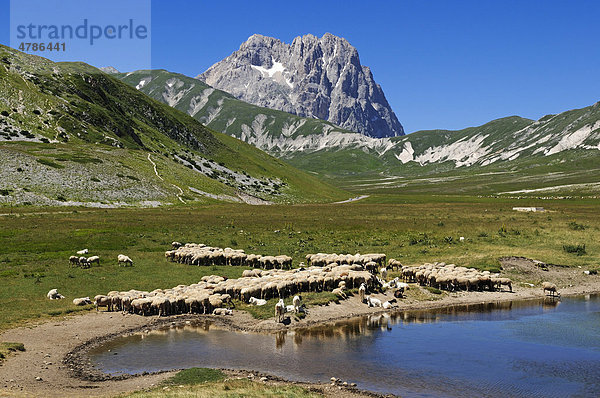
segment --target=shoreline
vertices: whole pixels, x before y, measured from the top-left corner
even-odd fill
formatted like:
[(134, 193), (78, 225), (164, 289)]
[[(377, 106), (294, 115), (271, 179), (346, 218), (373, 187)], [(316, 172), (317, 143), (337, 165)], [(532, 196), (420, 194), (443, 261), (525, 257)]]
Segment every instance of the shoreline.
[[(0, 334), (0, 341), (17, 341), (25, 344), (26, 351), (7, 358), (0, 366), (0, 396), (10, 395), (42, 394), (46, 396), (103, 396), (120, 394), (154, 387), (178, 371), (174, 370), (160, 372), (113, 376), (99, 371), (90, 363), (87, 354), (92, 349), (108, 341), (125, 335), (173, 326), (181, 326), (195, 323), (210, 322), (212, 327), (241, 332), (270, 333), (330, 325), (361, 316), (418, 311), (433, 311), (472, 305), (484, 305), (504, 302), (537, 300), (545, 298), (540, 287), (530, 288), (517, 283), (513, 292), (464, 292), (444, 293), (443, 297), (432, 301), (418, 301), (410, 299), (401, 299), (395, 309), (371, 308), (359, 302), (357, 296), (323, 306), (311, 307), (305, 319), (294, 321), (288, 326), (276, 323), (273, 319), (259, 320), (242, 311), (234, 311), (234, 316), (194, 315), (179, 315), (161, 318), (156, 316), (148, 317), (117, 312), (98, 312), (92, 311), (79, 315), (52, 319), (42, 323), (10, 329)], [(319, 384), (293, 381), (249, 370), (224, 370), (228, 374), (254, 374), (274, 382), (292, 384), (319, 390), (327, 396), (339, 395), (343, 392), (343, 396), (383, 396), (380, 394), (349, 387), (340, 389), (327, 383)], [(600, 276), (574, 277), (582, 272), (577, 269), (557, 269), (552, 270), (578, 285), (561, 288), (561, 297), (583, 296), (589, 294), (600, 294)], [(382, 299), (391, 299), (390, 293), (374, 295)]]

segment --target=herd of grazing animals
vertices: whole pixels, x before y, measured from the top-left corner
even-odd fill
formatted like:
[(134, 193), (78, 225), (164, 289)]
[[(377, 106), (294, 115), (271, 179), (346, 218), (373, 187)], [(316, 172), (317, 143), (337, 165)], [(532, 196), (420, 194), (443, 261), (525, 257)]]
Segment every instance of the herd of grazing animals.
[[(512, 292), (512, 281), (489, 272), (442, 263), (425, 264), (420, 266), (404, 266), (397, 260), (391, 259), (386, 263), (386, 254), (307, 254), (306, 260), (308, 267), (301, 263), (299, 268), (292, 269), (292, 258), (288, 256), (265, 256), (253, 254), (246, 254), (243, 250), (225, 249), (198, 244), (173, 242), (171, 250), (165, 252), (165, 258), (173, 262), (203, 266), (216, 265), (249, 266), (252, 270), (244, 270), (241, 278), (229, 279), (215, 275), (205, 276), (197, 283), (190, 285), (180, 285), (170, 289), (157, 289), (151, 292), (134, 290), (124, 292), (112, 291), (105, 295), (95, 295), (93, 303), (97, 308), (106, 307), (108, 311), (122, 311), (146, 316), (151, 315), (163, 316), (188, 313), (231, 315), (234, 299), (254, 305), (265, 305), (269, 299), (279, 298), (274, 314), (280, 322), (285, 312), (300, 312), (300, 293), (329, 291), (343, 299), (347, 298), (346, 290), (356, 288), (361, 302), (371, 307), (391, 308), (391, 302), (383, 301), (365, 294), (394, 287), (402, 292), (409, 286), (397, 278), (387, 282), (388, 270), (399, 270), (404, 281), (449, 291), (464, 290), (468, 291), (499, 290), (505, 287)], [(100, 256), (82, 257), (72, 256), (68, 259), (72, 265), (88, 267), (93, 263), (100, 264)], [(545, 282), (541, 285), (544, 291), (560, 297), (555, 284)], [(133, 265), (131, 258), (120, 253), (117, 258), (118, 265)], [(72, 300), (75, 305), (86, 305), (91, 303), (89, 297)], [(64, 297), (54, 289), (48, 293), (48, 298), (59, 299)], [(294, 296), (293, 305), (285, 306), (283, 298)], [(83, 249), (76, 254), (87, 254), (89, 249)]]
[(157, 289), (151, 292), (132, 290), (124, 292), (113, 291), (105, 295), (99, 295), (94, 298), (95, 307), (106, 307), (108, 311), (118, 310), (143, 315), (172, 315), (186, 313), (212, 314), (217, 308), (229, 307), (234, 299), (247, 303), (256, 303), (274, 298), (282, 299), (296, 295), (292, 304), (296, 311), (300, 305), (300, 293), (307, 292), (333, 291), (342, 287), (349, 289), (363, 285), (371, 289), (376, 289), (379, 282), (375, 276), (358, 265), (344, 265), (331, 264), (325, 267), (317, 267), (299, 268), (288, 270), (275, 269), (265, 270), (257, 269), (244, 271), (245, 276), (233, 280), (214, 275), (203, 277), (200, 282), (190, 285), (180, 285), (171, 289)]
[(272, 256), (265, 256), (254, 254), (247, 254), (242, 250), (236, 250), (229, 248), (212, 247), (201, 244), (188, 243), (184, 245), (178, 242), (172, 242), (173, 250), (165, 252), (165, 258), (170, 261), (185, 264), (203, 266), (222, 266), (226, 265), (233, 266), (244, 266), (256, 268), (271, 269), (291, 269), (292, 265), (292, 258), (286, 255)]
[(500, 290), (505, 286), (512, 292), (512, 281), (508, 278), (501, 278), (496, 274), (492, 274), (488, 271), (480, 271), (473, 268), (469, 268), (453, 265), (455, 264), (436, 263), (432, 264), (426, 264), (416, 267), (402, 267), (402, 276), (406, 282), (416, 282), (423, 286), (430, 286), (441, 290), (454, 291), (460, 290), (473, 291), (480, 291), (487, 290), (491, 291)]
[(96, 255), (95, 256), (85, 257), (84, 255), (89, 253), (89, 251), (86, 247), (86, 249), (80, 250), (76, 252), (76, 256), (74, 255), (69, 257), (69, 262), (71, 266), (78, 266), (82, 268), (90, 268), (93, 263), (100, 265), (100, 257)]

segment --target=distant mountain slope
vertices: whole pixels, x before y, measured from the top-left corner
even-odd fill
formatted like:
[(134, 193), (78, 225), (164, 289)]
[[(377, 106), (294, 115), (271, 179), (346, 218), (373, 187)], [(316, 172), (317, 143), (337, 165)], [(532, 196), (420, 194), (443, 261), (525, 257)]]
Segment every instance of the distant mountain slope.
[(286, 157), (299, 151), (307, 152), (342, 146), (359, 145), (363, 142), (374, 142), (369, 137), (343, 129), (323, 120), (300, 117), (289, 113), (256, 106), (237, 99), (229, 94), (211, 87), (200, 80), (163, 70), (142, 70), (129, 73), (114, 75), (126, 83), (153, 98), (188, 114), (212, 129), (235, 137), (279, 157)]
[[(600, 104), (547, 116), (535, 121), (514, 116), (495, 120), (481, 126), (455, 131), (443, 130), (421, 131), (400, 137), (374, 138), (341, 129), (323, 121), (305, 118), (248, 104), (192, 78), (164, 71), (140, 71), (118, 76), (124, 81), (160, 101), (173, 104), (176, 108), (187, 112), (214, 129), (239, 138), (285, 160), (298, 168), (329, 178), (331, 182), (353, 190), (368, 190), (372, 188), (396, 187), (395, 178), (411, 179), (441, 175), (488, 175), (487, 179), (474, 178), (472, 183), (467, 183), (468, 191), (502, 192), (528, 188), (535, 189), (549, 187), (554, 179), (544, 177), (545, 172), (553, 173), (553, 178), (558, 181), (557, 173), (563, 173), (561, 184), (596, 182), (593, 171), (595, 160), (600, 164)], [(446, 184), (429, 185), (417, 189), (457, 191)], [(488, 184), (492, 179), (500, 185), (497, 191)], [(501, 174), (506, 170), (513, 170), (514, 178)]]
[(225, 91), (246, 102), (303, 116), (327, 120), (346, 129), (372, 137), (390, 137), (404, 135), (403, 128), (386, 99), (382, 89), (375, 81), (369, 68), (361, 64), (357, 50), (345, 39), (326, 33), (320, 39), (310, 34), (295, 38), (291, 44), (284, 43), (277, 39), (256, 34), (252, 36), (230, 56), (212, 66), (197, 77), (211, 86)]
[(171, 202), (210, 201), (218, 200), (258, 202), (263, 201), (294, 202), (344, 199), (347, 194), (322, 182), (251, 146), (209, 129), (187, 115), (150, 98), (109, 75), (83, 63), (56, 63), (0, 45), (0, 203), (67, 204), (84, 202), (96, 205), (155, 204)]

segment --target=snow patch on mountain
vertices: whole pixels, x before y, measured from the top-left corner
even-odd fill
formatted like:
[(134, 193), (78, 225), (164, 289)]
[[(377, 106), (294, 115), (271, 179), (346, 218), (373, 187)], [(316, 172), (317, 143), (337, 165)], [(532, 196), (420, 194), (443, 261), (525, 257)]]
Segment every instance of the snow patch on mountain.
[(251, 69), (252, 68), (260, 72), (263, 76), (267, 76), (272, 79), (281, 84), (284, 83), (292, 89), (293, 89), (293, 84), (286, 75), (290, 75), (289, 74), (284, 66), (281, 62), (277, 62), (272, 58), (272, 64), (271, 68), (265, 68), (261, 66), (251, 65)]
[(141, 89), (148, 83), (152, 80), (152, 77), (148, 76), (140, 80), (140, 82), (136, 85), (136, 89), (139, 90)]

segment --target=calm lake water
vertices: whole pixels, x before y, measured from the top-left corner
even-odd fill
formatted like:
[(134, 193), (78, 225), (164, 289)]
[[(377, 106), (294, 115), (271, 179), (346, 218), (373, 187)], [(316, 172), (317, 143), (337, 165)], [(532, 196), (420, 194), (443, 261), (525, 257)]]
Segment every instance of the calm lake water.
[(262, 334), (231, 332), (216, 329), (209, 324), (170, 329), (120, 338), (107, 343), (90, 353), (91, 361), (101, 370), (111, 374), (148, 372), (191, 367), (216, 367), (257, 370), (298, 381), (325, 381), (333, 376), (358, 384), (359, 388), (411, 397), (600, 397), (600, 295), (555, 300), (529, 301), (455, 307), (442, 310), (405, 312), (387, 316), (363, 317), (329, 326), (276, 334)]

